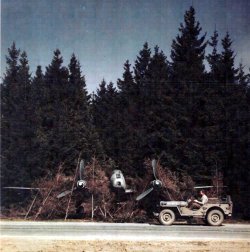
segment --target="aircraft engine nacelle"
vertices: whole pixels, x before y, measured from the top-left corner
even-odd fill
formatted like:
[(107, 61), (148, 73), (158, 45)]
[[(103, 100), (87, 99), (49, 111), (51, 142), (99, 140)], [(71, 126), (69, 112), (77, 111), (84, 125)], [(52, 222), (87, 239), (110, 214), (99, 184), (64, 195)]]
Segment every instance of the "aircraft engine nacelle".
[(77, 183), (77, 188), (83, 189), (83, 187), (84, 189), (86, 185), (86, 181), (84, 180), (78, 180)]
[(154, 189), (161, 189), (162, 187), (162, 182), (159, 180), (157, 179), (151, 182), (151, 183)]

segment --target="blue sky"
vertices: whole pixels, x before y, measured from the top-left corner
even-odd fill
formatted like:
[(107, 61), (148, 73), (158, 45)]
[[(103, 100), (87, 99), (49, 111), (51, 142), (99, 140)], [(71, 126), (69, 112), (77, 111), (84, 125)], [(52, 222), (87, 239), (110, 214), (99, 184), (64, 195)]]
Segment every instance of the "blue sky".
[(147, 0), (17, 0), (1, 0), (1, 77), (5, 71), (5, 56), (8, 48), (14, 40), (18, 48), (27, 52), (31, 71), (34, 75), (37, 65), (42, 65), (43, 69), (49, 64), (53, 56), (53, 52), (57, 47), (61, 51), (64, 61), (64, 65), (68, 65), (71, 54), (76, 54), (82, 66), (82, 71), (86, 78), (88, 91), (95, 91), (102, 79), (116, 83), (117, 78), (122, 76), (124, 62), (129, 59), (132, 64), (146, 40), (152, 49), (157, 43), (169, 58), (172, 41), (178, 33), (178, 28), (183, 19), (183, 15), (193, 2), (196, 12), (196, 16), (203, 28), (202, 33), (207, 32), (207, 39), (211, 36), (216, 25), (221, 39), (228, 29), (234, 42), (233, 48), (237, 54), (236, 59), (237, 65), (241, 60), (248, 70), (250, 66), (250, 1), (246, 0)]

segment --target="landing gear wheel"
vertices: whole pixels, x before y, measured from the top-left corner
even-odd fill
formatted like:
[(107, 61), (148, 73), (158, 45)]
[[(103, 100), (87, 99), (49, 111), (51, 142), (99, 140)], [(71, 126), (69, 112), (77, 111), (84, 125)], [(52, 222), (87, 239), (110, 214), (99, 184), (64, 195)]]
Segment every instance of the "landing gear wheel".
[(166, 225), (172, 225), (172, 224), (175, 220), (175, 213), (171, 210), (169, 209), (165, 209), (161, 211), (159, 215), (159, 220), (161, 224)]
[(212, 226), (220, 226), (224, 220), (224, 217), (223, 213), (219, 210), (211, 210), (208, 214), (206, 219), (208, 224)]

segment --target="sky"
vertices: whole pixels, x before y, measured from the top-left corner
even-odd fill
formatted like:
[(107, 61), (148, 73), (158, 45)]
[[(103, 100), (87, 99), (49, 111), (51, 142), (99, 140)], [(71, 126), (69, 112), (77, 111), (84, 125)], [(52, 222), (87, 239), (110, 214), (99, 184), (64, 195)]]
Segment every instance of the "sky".
[(1, 78), (6, 70), (5, 56), (14, 40), (17, 47), (27, 52), (32, 75), (34, 75), (37, 66), (41, 65), (44, 72), (52, 59), (54, 50), (58, 48), (62, 54), (65, 67), (69, 64), (70, 57), (74, 52), (82, 65), (82, 72), (86, 79), (87, 88), (89, 92), (95, 91), (103, 78), (108, 82), (116, 83), (117, 79), (122, 77), (123, 65), (127, 59), (133, 64), (143, 45), (147, 41), (152, 50), (156, 44), (162, 49), (169, 59), (172, 41), (176, 36), (186, 10), (188, 10), (192, 3), (196, 11), (196, 17), (202, 28), (201, 34), (207, 33), (208, 40), (216, 27), (219, 33), (219, 38), (222, 39), (228, 30), (233, 41), (232, 47), (236, 53), (236, 67), (241, 61), (247, 70), (250, 66), (250, 0), (245, 0), (123, 0), (1, 0)]

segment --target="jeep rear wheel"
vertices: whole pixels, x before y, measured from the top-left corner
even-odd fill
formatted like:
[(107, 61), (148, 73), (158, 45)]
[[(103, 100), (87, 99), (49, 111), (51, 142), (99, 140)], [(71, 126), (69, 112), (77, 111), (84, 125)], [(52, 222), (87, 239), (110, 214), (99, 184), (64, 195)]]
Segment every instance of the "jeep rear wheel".
[(161, 211), (159, 215), (159, 220), (161, 224), (166, 225), (171, 225), (175, 220), (175, 214), (172, 210), (168, 209), (165, 209)]
[(211, 210), (208, 214), (206, 219), (209, 225), (214, 226), (220, 226), (224, 220), (224, 214), (219, 210)]

